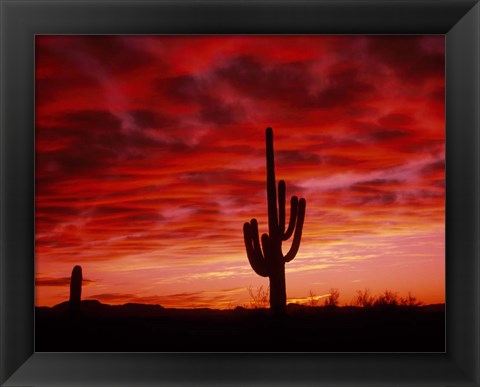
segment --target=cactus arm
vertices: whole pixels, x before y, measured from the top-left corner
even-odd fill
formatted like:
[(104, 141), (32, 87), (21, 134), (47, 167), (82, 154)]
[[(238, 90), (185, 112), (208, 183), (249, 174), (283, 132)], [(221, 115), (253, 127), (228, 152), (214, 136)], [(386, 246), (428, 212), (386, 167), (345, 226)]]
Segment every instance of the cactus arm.
[(283, 236), (285, 231), (285, 201), (286, 185), (284, 180), (280, 180), (278, 184), (278, 209), (279, 223), (278, 227), (280, 236)]
[(295, 228), (295, 225), (297, 221), (298, 203), (298, 197), (294, 196), (291, 199), (290, 217), (289, 224), (287, 231), (283, 234), (283, 238), (282, 238), (284, 241), (290, 238), (292, 235)]
[[(253, 270), (259, 275), (267, 278), (268, 274), (266, 262), (261, 252), (258, 239), (258, 231), (253, 234), (254, 228), (250, 223), (246, 222), (243, 229), (244, 233), (244, 240), (248, 259)], [(256, 245), (259, 245), (257, 250)]]
[(251, 234), (251, 239), (252, 237), (254, 251), (257, 256), (262, 259), (263, 259), (267, 258), (262, 254), (262, 249), (261, 251), (260, 244), (258, 235), (258, 225), (257, 221), (254, 217), (250, 222)]
[(267, 189), (268, 211), (268, 223), (270, 239), (271, 238), (277, 239), (278, 229), (277, 204), (275, 178), (274, 161), (273, 138), (273, 132), (271, 128), (266, 128), (266, 156), (267, 178)]
[(289, 262), (294, 259), (298, 251), (302, 234), (305, 214), (306, 202), (304, 198), (299, 200), (298, 209), (298, 214), (293, 241), (291, 247), (289, 251), (285, 256), (285, 262)]

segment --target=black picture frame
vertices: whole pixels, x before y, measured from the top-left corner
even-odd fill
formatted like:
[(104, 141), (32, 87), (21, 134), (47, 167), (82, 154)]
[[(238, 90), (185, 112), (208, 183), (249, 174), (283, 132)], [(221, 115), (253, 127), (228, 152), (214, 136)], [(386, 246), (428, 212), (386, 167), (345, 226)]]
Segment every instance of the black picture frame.
[[(180, 0), (174, 1), (96, 0), (0, 0), (1, 56), (1, 99), (0, 266), (0, 383), (6, 386), (45, 385), (180, 385), (184, 386), (225, 385), (310, 385), (379, 385), (480, 386), (480, 286), (479, 231), (480, 135), (479, 117), (480, 97), (480, 6), (477, 0), (411, 0), (287, 1), (274, 0), (250, 1)], [(446, 302), (446, 353), (254, 353), (34, 353), (34, 34), (87, 34), (430, 34), (446, 34), (446, 174), (447, 178), (446, 209)]]

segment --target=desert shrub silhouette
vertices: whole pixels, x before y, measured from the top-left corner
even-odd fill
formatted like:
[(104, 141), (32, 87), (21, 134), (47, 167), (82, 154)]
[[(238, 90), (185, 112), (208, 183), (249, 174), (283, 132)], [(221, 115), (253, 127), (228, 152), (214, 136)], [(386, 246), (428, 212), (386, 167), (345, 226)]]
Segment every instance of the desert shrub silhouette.
[(378, 309), (395, 309), (400, 303), (397, 293), (393, 292), (389, 290), (385, 290), (384, 293), (380, 294), (374, 302), (373, 306)]
[(314, 307), (318, 306), (319, 300), (318, 296), (311, 290), (310, 289), (309, 293), (307, 305), (313, 307)]
[(351, 302), (351, 306), (366, 308), (370, 308), (374, 307), (378, 309), (394, 309), (398, 307), (416, 308), (425, 304), (419, 300), (409, 292), (406, 298), (399, 297), (397, 293), (389, 290), (386, 290), (382, 293), (376, 296), (371, 296), (369, 288), (362, 290), (357, 290), (356, 295)]
[(82, 275), (82, 270), (81, 266), (77, 265), (72, 270), (70, 285), (70, 292), (69, 309), (70, 315), (74, 316), (78, 316), (80, 312), (81, 293), (82, 281), (83, 280)]
[(357, 290), (356, 294), (357, 294), (353, 300), (352, 305), (354, 306), (367, 308), (371, 308), (374, 304), (375, 300), (374, 297), (370, 296), (370, 290), (365, 288), (362, 292), (362, 290)]
[(328, 296), (325, 300), (325, 304), (324, 305), (328, 307), (333, 307), (338, 306), (339, 302), (340, 294), (339, 290), (335, 288), (331, 288), (329, 291), (329, 295)]
[(406, 298), (401, 298), (400, 301), (400, 305), (412, 308), (415, 307), (422, 306), (423, 304), (423, 302), (419, 301), (416, 297), (411, 294), (411, 292), (408, 292), (408, 294)]
[(265, 308), (268, 307), (269, 293), (269, 289), (264, 290), (262, 285), (261, 287), (255, 288), (251, 286), (249, 286), (248, 291), (250, 299), (250, 308), (255, 309)]
[[(285, 202), (286, 186), (285, 181), (280, 180), (278, 184), (278, 209), (277, 205), (277, 191), (275, 179), (275, 174), (273, 140), (273, 132), (272, 128), (266, 128), (266, 135), (267, 194), (268, 210), (268, 234), (264, 233), (261, 238), (262, 248), (260, 244), (258, 233), (258, 224), (255, 218), (245, 223), (243, 228), (246, 251), (251, 266), (258, 275), (269, 278), (270, 288), (270, 307), (274, 315), (285, 315), (286, 304), (285, 263), (293, 260), (298, 251), (302, 233), (305, 214), (306, 200), (295, 196), (291, 198), (290, 218), (288, 227), (285, 231)], [(285, 256), (282, 251), (282, 242), (287, 240), (293, 235), (293, 241), (290, 249)]]

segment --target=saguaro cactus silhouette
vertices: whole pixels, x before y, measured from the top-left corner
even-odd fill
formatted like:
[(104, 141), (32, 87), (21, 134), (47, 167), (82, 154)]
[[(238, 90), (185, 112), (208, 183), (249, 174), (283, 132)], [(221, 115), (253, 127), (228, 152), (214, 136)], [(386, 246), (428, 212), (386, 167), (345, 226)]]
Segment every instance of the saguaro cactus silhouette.
[(71, 315), (78, 315), (80, 310), (81, 293), (82, 279), (83, 281), (82, 274), (82, 270), (81, 266), (77, 265), (72, 270), (70, 286), (70, 296), (69, 307)]
[[(267, 194), (268, 208), (268, 234), (264, 233), (261, 238), (261, 248), (258, 233), (258, 223), (256, 218), (244, 224), (244, 241), (249, 262), (254, 271), (262, 277), (269, 277), (270, 285), (270, 308), (275, 315), (281, 315), (285, 314), (286, 302), (285, 263), (294, 259), (299, 248), (304, 222), (306, 203), (304, 198), (299, 199), (295, 196), (291, 197), (290, 218), (287, 229), (285, 231), (285, 202), (286, 186), (285, 181), (280, 180), (278, 184), (278, 209), (277, 205), (277, 192), (275, 178), (273, 139), (273, 132), (272, 128), (266, 128), (266, 135)], [(289, 252), (284, 255), (282, 251), (282, 242), (288, 240), (293, 235), (293, 240)]]

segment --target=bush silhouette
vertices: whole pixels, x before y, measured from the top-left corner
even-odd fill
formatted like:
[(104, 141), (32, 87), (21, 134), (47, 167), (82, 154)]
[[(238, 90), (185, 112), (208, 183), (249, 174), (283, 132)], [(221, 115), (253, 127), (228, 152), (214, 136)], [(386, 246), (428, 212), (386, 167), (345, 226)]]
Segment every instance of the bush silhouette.
[(331, 288), (329, 292), (329, 294), (325, 301), (325, 306), (333, 307), (334, 306), (338, 306), (339, 302), (339, 299), (340, 295), (339, 290), (335, 288)]
[(420, 301), (409, 292), (406, 298), (399, 297), (397, 293), (389, 290), (386, 290), (382, 293), (376, 296), (371, 296), (369, 288), (362, 290), (357, 290), (356, 295), (353, 299), (351, 305), (358, 307), (369, 308), (374, 307), (382, 309), (386, 308), (388, 309), (392, 309), (396, 307), (409, 307), (411, 308), (425, 305)]
[(78, 265), (73, 268), (71, 276), (70, 289), (70, 293), (69, 308), (71, 316), (76, 316), (80, 314), (81, 291), (83, 277), (82, 279), (82, 267)]
[(357, 290), (357, 294), (353, 300), (352, 305), (360, 307), (369, 308), (373, 306), (375, 301), (374, 297), (370, 296), (370, 292), (368, 288), (364, 290)]
[(264, 308), (268, 307), (269, 293), (269, 289), (263, 290), (263, 286), (257, 287), (259, 288), (254, 288), (250, 285), (248, 289), (250, 300), (250, 307), (254, 309)]
[[(285, 202), (286, 186), (285, 181), (280, 180), (278, 184), (278, 209), (277, 205), (277, 191), (275, 179), (273, 132), (272, 128), (266, 128), (266, 135), (267, 192), (268, 210), (268, 234), (263, 234), (261, 238), (261, 247), (258, 232), (258, 224), (256, 218), (244, 224), (244, 238), (248, 259), (253, 270), (262, 277), (269, 277), (270, 289), (270, 308), (275, 315), (285, 315), (286, 304), (285, 263), (293, 260), (297, 253), (299, 248), (303, 227), (306, 204), (305, 199), (294, 196), (291, 199), (290, 218), (288, 227), (285, 231)], [(282, 242), (288, 240), (293, 234), (293, 241), (289, 251), (285, 256), (282, 251)]]
[(380, 294), (375, 301), (373, 306), (377, 308), (384, 309), (392, 309), (398, 306), (400, 303), (397, 293), (387, 290), (385, 290), (384, 293)]
[(415, 307), (422, 306), (423, 304), (423, 302), (417, 300), (417, 298), (412, 295), (411, 292), (408, 292), (408, 296), (405, 298), (401, 298), (400, 301), (400, 305), (410, 307)]
[(314, 307), (318, 306), (319, 300), (316, 294), (311, 290), (310, 289), (309, 293), (307, 305), (313, 307)]

